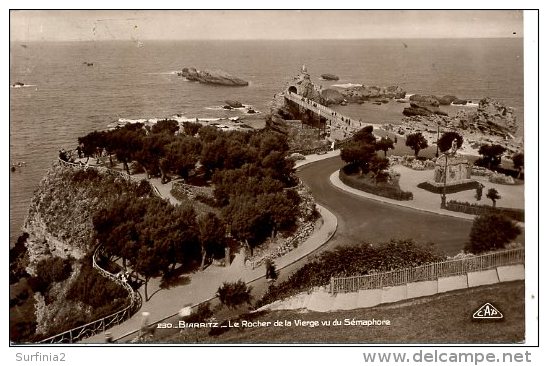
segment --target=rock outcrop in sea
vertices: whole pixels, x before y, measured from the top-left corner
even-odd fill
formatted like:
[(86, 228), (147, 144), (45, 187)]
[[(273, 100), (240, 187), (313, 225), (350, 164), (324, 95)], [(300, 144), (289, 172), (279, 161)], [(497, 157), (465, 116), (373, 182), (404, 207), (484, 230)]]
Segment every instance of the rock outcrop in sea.
[(406, 94), (405, 90), (398, 85), (384, 87), (376, 86), (355, 85), (347, 88), (337, 88), (348, 103), (362, 103), (369, 100), (391, 99), (396, 98), (394, 99), (404, 98)]
[(183, 68), (179, 75), (185, 78), (190, 81), (196, 81), (205, 84), (209, 84), (227, 86), (247, 86), (249, 83), (246, 81), (230, 74), (222, 70), (198, 70), (192, 67), (188, 68)]
[(330, 88), (326, 89), (321, 90), (321, 95), (324, 100), (326, 105), (339, 104), (341, 104), (345, 99), (345, 98), (338, 90)]
[(439, 107), (440, 103), (437, 97), (433, 95), (420, 95), (416, 94), (409, 97), (410, 103), (410, 107), (405, 107), (402, 113), (406, 116), (426, 116), (434, 114), (447, 116), (447, 113), (440, 110)]
[(230, 107), (231, 108), (242, 108), (243, 106), (243, 104), (241, 102), (233, 100), (225, 100), (226, 105)]
[(324, 73), (326, 74), (321, 74), (321, 78), (324, 80), (336, 81), (339, 80), (339, 77), (336, 75), (328, 73)]

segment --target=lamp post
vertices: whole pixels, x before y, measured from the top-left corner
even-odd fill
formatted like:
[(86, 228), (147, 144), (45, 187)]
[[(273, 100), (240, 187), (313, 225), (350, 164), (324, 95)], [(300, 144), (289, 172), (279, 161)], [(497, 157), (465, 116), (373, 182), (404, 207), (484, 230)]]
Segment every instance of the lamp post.
[(445, 153), (445, 158), (444, 177), (444, 182), (441, 199), (441, 207), (443, 210), (446, 206), (446, 189), (447, 175), (448, 155), (449, 154)]
[(437, 133), (436, 150), (436, 159), (439, 155), (439, 145), (438, 147), (439, 139), (439, 130), (440, 126), (439, 123), (439, 119), (437, 122)]

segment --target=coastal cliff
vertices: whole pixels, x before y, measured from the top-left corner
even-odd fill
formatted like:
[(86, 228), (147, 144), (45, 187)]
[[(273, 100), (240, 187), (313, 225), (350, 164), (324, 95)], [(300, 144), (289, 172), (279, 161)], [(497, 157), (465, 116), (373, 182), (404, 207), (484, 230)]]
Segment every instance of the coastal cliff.
[(136, 199), (151, 195), (151, 189), (147, 182), (136, 183), (128, 181), (124, 176), (109, 171), (66, 165), (56, 161), (47, 172), (34, 193), (23, 228), (26, 250), (12, 257), (10, 251), (10, 260), (14, 267), (10, 268), (17, 277), (9, 280), (15, 292), (26, 292), (26, 300), (15, 303), (16, 311), (24, 308), (27, 313), (24, 323), (16, 324), (10, 329), (11, 339), (20, 342), (36, 341), (97, 319), (120, 309), (128, 304), (127, 291), (117, 284), (103, 277), (92, 267), (91, 256), (96, 244), (94, 238), (93, 217), (109, 204), (121, 197), (132, 197)]
[(71, 258), (77, 260), (82, 258), (91, 252), (95, 244), (93, 240), (93, 225), (92, 218), (101, 209), (121, 195), (134, 194), (140, 195), (138, 186), (125, 180), (120, 176), (108, 172), (100, 173), (93, 169), (85, 170), (62, 165), (56, 161), (44, 176), (35, 192), (30, 205), (28, 214), (23, 226), (23, 231), (29, 235), (26, 244), (29, 260), (27, 271), (31, 275), (35, 273), (35, 267), (38, 262), (49, 257)]

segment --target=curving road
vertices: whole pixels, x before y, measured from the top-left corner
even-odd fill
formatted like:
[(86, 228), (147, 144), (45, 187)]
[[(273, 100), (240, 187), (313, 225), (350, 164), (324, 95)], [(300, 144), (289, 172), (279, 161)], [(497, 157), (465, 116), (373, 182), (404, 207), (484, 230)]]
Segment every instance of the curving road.
[(307, 186), (309, 186), (316, 201), (326, 207), (336, 215), (338, 220), (338, 229), (332, 240), (322, 248), (327, 249), (340, 245), (348, 245), (363, 241), (379, 242), (389, 240), (393, 238), (400, 239), (412, 238), (421, 243), (435, 242), (439, 249), (449, 255), (453, 255), (460, 251), (467, 241), (472, 222), (467, 220), (422, 212), (362, 198), (343, 191), (333, 186), (328, 179), (331, 174), (342, 167), (343, 163), (339, 157), (334, 157), (306, 165), (299, 169), (297, 174)]

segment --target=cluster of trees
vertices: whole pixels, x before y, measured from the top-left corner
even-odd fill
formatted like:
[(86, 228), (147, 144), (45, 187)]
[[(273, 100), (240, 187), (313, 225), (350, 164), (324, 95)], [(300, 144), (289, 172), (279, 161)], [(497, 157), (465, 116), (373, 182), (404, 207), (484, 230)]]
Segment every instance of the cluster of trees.
[(506, 151), (506, 148), (500, 145), (496, 144), (491, 145), (487, 144), (483, 144), (478, 151), (482, 157), (477, 160), (475, 164), (479, 166), (482, 166), (492, 170), (499, 166), (501, 163), (502, 158), (502, 154)]
[(515, 153), (512, 157), (513, 167), (518, 172), (516, 174), (500, 167), (502, 160), (502, 156), (507, 149), (499, 144), (483, 144), (478, 151), (482, 156), (476, 160), (475, 165), (485, 167), (491, 170), (496, 170), (506, 174), (510, 174), (519, 179), (523, 179), (524, 157), (524, 153), (522, 152)]
[(96, 157), (102, 153), (107, 153), (111, 162), (114, 155), (124, 166), (129, 175), (129, 163), (136, 160), (149, 176), (161, 175), (163, 182), (167, 181), (168, 173), (187, 178), (190, 171), (196, 167), (196, 163), (201, 162), (206, 179), (210, 179), (217, 170), (237, 169), (248, 163), (269, 170), (269, 175), (285, 183), (289, 183), (292, 166), (285, 158), (288, 148), (287, 137), (264, 131), (258, 132), (220, 131), (214, 126), (203, 126), (198, 123), (184, 123), (184, 133), (180, 133), (178, 121), (166, 119), (158, 121), (155, 125), (145, 127), (142, 123), (128, 124), (109, 131), (95, 131), (77, 139), (84, 157)]
[[(136, 159), (149, 173), (158, 170), (163, 175), (174, 173), (186, 178), (199, 161), (206, 180), (211, 179), (214, 185), (214, 203), (220, 215), (209, 213), (198, 217), (192, 207), (186, 206), (175, 207), (156, 197), (142, 197), (137, 200), (126, 195), (107, 204), (94, 215), (93, 222), (96, 240), (103, 245), (109, 256), (122, 258), (124, 267), (129, 266), (145, 279), (145, 288), (151, 277), (168, 276), (178, 263), (189, 270), (199, 264), (202, 269), (207, 259), (213, 257), (220, 258), (224, 256), (227, 228), (236, 240), (244, 241), (252, 248), (277, 231), (293, 230), (299, 210), (300, 197), (293, 187), (296, 183), (292, 161), (287, 159), (288, 145), (285, 136), (270, 132), (222, 132), (213, 127), (201, 127), (191, 124), (185, 134), (178, 134), (178, 124), (166, 119), (148, 130), (130, 125), (108, 132), (92, 133), (79, 140), (85, 146), (99, 134), (104, 141), (110, 141), (119, 135), (139, 136), (140, 142), (130, 146), (134, 151), (130, 154), (122, 155), (126, 166), (132, 159)], [(118, 150), (111, 146), (105, 149), (110, 153)], [(85, 150), (84, 154), (91, 154), (92, 149)]]
[(293, 162), (286, 158), (289, 147), (286, 139), (283, 135), (272, 133), (258, 133), (252, 134), (246, 133), (238, 136), (220, 135), (211, 143), (217, 148), (211, 149), (217, 154), (221, 154), (216, 166), (212, 164), (212, 160), (206, 160), (203, 164), (213, 171), (214, 194), (217, 204), (221, 207), (222, 217), (230, 225), (231, 233), (236, 239), (246, 242), (252, 247), (261, 242), (269, 235), (273, 235), (278, 231), (291, 230), (296, 220), (300, 198), (295, 189), (284, 189), (295, 185)]
[[(385, 171), (389, 167), (389, 162), (386, 156), (386, 150), (394, 148), (394, 143), (390, 138), (384, 137), (377, 141), (374, 135), (372, 126), (366, 126), (354, 134), (350, 143), (341, 150), (341, 159), (348, 164), (344, 167), (346, 174), (357, 173), (361, 175), (370, 173), (376, 182), (381, 182), (386, 181), (388, 176)], [(385, 157), (378, 156), (377, 151), (384, 151)]]
[(104, 245), (108, 255), (122, 258), (124, 267), (128, 265), (145, 279), (145, 287), (151, 277), (170, 275), (177, 263), (189, 269), (198, 264), (203, 268), (208, 257), (223, 257), (226, 244), (227, 229), (235, 239), (246, 243), (252, 248), (277, 232), (293, 230), (299, 210), (300, 197), (295, 189), (294, 162), (287, 158), (289, 148), (286, 136), (270, 131), (243, 132), (239, 131), (221, 131), (212, 126), (202, 126), (196, 123), (186, 123), (182, 132), (177, 122), (172, 120), (161, 120), (154, 126), (145, 128), (142, 124), (129, 124), (111, 131), (93, 132), (78, 139), (83, 154), (88, 157), (96, 156), (99, 151), (117, 157), (129, 174), (129, 163), (134, 161), (144, 168), (148, 176), (161, 174), (163, 182), (167, 181), (169, 175), (177, 175), (187, 179), (192, 170), (206, 182), (211, 181), (214, 186), (214, 200), (211, 204), (217, 207), (219, 215), (211, 213), (197, 217), (191, 207), (173, 207), (157, 198), (146, 197), (136, 200), (123, 197), (109, 204), (95, 215), (93, 221), (97, 240)]
[(200, 140), (193, 137), (202, 126), (197, 123), (187, 123), (184, 127), (185, 134), (179, 134), (179, 126), (176, 120), (165, 119), (159, 121), (151, 127), (144, 127), (142, 123), (128, 124), (110, 131), (95, 131), (77, 139), (84, 157), (97, 157), (102, 153), (106, 153), (109, 157), (112, 165), (112, 157), (116, 156), (117, 160), (123, 163), (124, 168), (130, 175), (129, 163), (136, 160), (149, 176), (161, 175), (163, 182), (167, 181), (167, 173), (173, 173), (186, 178), (190, 170), (193, 169), (199, 158), (202, 148)]
[(197, 217), (193, 208), (189, 206), (173, 206), (165, 201), (155, 197), (144, 198), (137, 200), (122, 197), (105, 208), (99, 211), (93, 216), (93, 223), (95, 230), (95, 239), (102, 244), (107, 257), (121, 257), (123, 268), (129, 266), (144, 278), (145, 286), (145, 299), (148, 300), (147, 285), (150, 278), (161, 276), (167, 277), (173, 272), (178, 263), (186, 269), (192, 269), (199, 263), (203, 266), (207, 257), (212, 256), (218, 257), (223, 255), (226, 244), (225, 233), (225, 227), (220, 219), (214, 214), (208, 214)]

